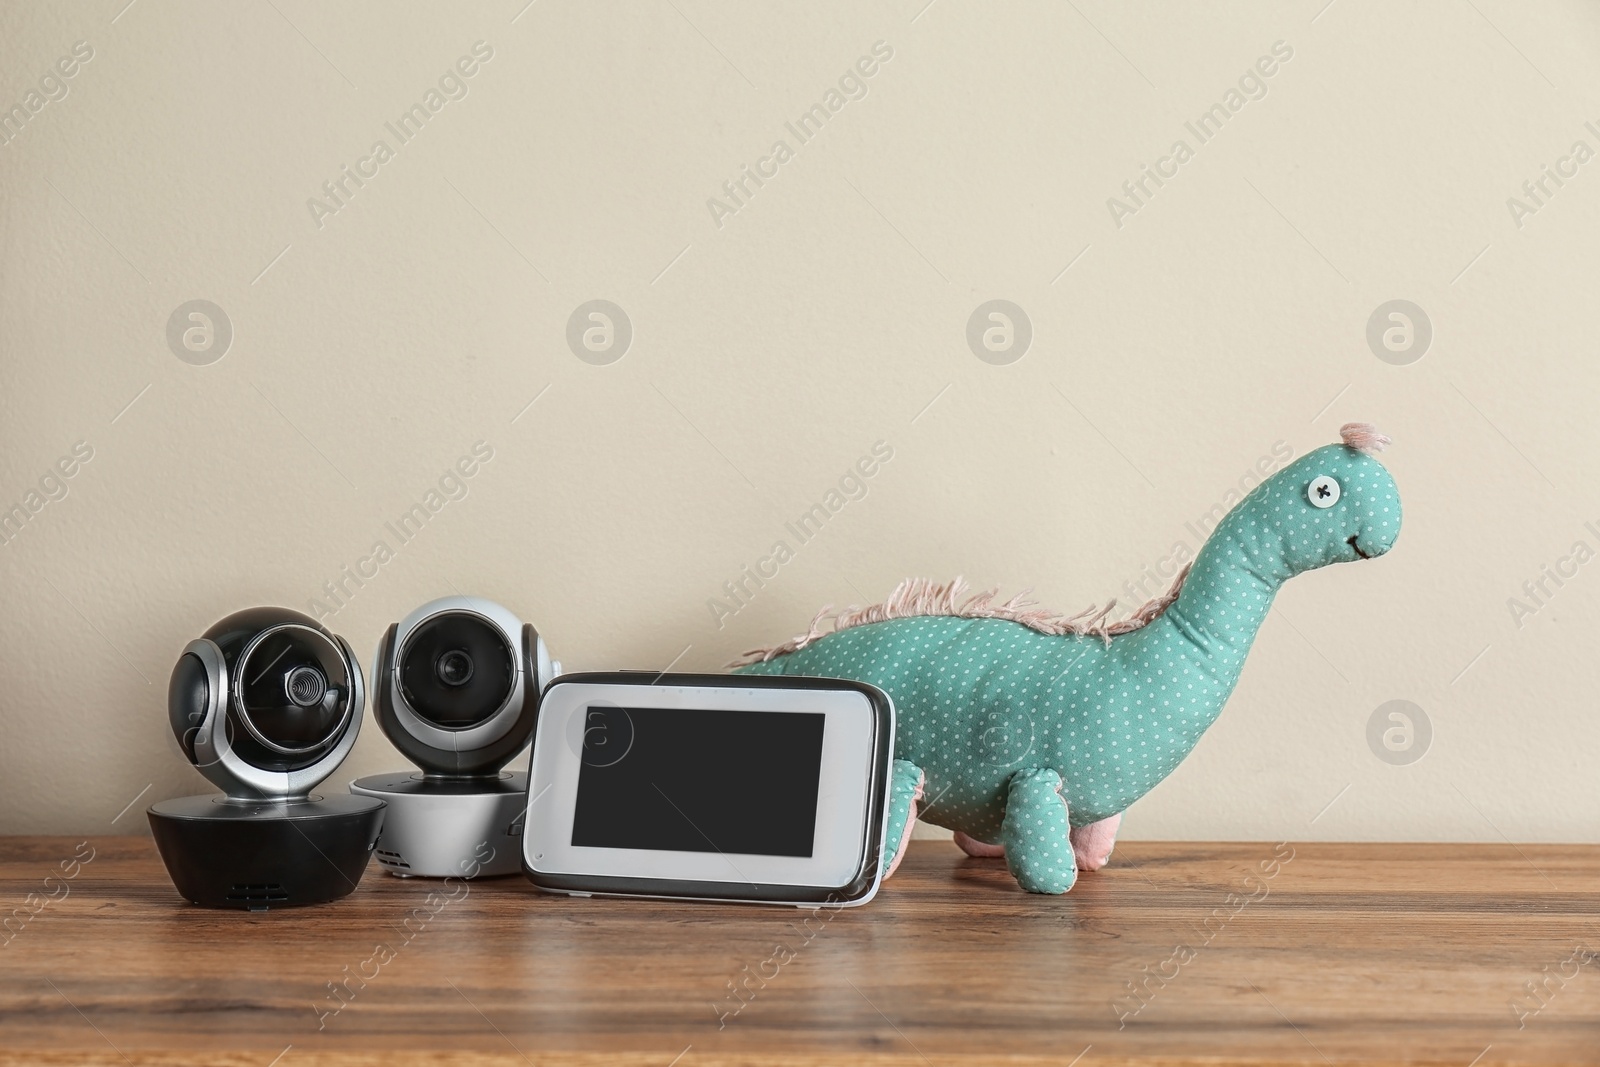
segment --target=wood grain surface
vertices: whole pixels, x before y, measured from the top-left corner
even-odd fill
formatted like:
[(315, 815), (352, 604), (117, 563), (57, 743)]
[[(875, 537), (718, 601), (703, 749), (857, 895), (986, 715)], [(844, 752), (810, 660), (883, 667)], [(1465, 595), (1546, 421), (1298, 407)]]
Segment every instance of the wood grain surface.
[(514, 878), (452, 886), (369, 871), (356, 894), (332, 905), (255, 914), (198, 910), (177, 898), (148, 839), (0, 838), (0, 1012), (0, 1064), (192, 1064), (225, 1065), (556, 1064), (697, 1065), (973, 1062), (1113, 1064), (1263, 1063), (1600, 1064), (1600, 955), (1600, 882), (1600, 848), (1585, 846), (1127, 843), (1107, 868), (1059, 899), (1021, 894), (998, 861), (968, 859), (948, 842), (920, 841), (874, 903), (844, 912), (551, 897)]

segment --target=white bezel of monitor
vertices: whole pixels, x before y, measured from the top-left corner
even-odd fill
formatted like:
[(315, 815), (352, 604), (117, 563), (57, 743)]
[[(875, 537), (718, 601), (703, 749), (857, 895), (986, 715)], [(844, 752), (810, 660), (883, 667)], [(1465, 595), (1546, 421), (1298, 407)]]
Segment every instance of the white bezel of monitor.
[[(639, 674), (572, 675), (554, 680), (542, 698), (530, 769), (529, 802), (523, 830), (523, 868), (533, 883), (551, 891), (847, 906), (866, 902), (876, 892), (884, 845), (889, 767), (893, 749), (893, 706), (883, 691), (855, 682), (809, 678)], [(576, 846), (571, 843), (588, 710), (594, 706), (623, 708), (818, 713), (825, 715), (813, 856), (807, 857)], [(752, 796), (744, 802), (760, 804), (764, 798)]]

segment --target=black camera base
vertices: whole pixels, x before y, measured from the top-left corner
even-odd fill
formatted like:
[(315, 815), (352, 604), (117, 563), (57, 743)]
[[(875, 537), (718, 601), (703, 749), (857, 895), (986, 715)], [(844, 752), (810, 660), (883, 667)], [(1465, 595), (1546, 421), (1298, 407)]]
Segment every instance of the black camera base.
[(149, 808), (148, 817), (159, 852), (180, 895), (203, 907), (257, 911), (332, 901), (353, 892), (367, 866), (381, 828), (385, 806), (381, 800), (345, 794), (289, 800), (245, 801), (216, 796), (195, 796), (162, 801)]

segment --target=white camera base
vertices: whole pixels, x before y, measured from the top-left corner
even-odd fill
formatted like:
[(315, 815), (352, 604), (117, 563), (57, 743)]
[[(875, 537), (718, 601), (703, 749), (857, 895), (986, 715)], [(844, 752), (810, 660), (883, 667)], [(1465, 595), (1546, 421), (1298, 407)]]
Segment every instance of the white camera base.
[(527, 772), (501, 772), (496, 776), (469, 779), (429, 777), (411, 770), (360, 778), (350, 784), (351, 793), (381, 799), (388, 805), (373, 856), (387, 872), (404, 877), (469, 878), (511, 875), (521, 871), (520, 854), (528, 778)]

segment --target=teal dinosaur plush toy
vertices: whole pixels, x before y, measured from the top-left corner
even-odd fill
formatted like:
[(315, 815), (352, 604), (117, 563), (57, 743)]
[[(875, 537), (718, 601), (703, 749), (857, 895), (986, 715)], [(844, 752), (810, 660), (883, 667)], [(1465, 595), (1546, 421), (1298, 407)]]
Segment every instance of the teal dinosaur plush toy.
[(1177, 576), (1172, 588), (1125, 619), (1109, 621), (1112, 605), (1066, 617), (1042, 611), (1018, 597), (996, 605), (993, 591), (962, 599), (963, 584), (908, 580), (884, 603), (838, 615), (819, 613), (808, 632), (774, 648), (751, 651), (742, 658), (739, 673), (839, 677), (869, 682), (889, 692), (898, 712), (885, 875), (899, 864), (917, 817), (954, 830), (957, 843), (973, 856), (1002, 856), (1025, 891), (1058, 894), (1071, 889), (1079, 869), (1097, 870), (1109, 860), (1122, 812), (1171, 773), (1222, 711), (1279, 587), (1295, 575), (1331, 564), (1373, 558), (1389, 551), (1400, 533), (1401, 505), (1393, 477), (1375, 457), (1390, 441), (1367, 423), (1341, 427), (1342, 443), (1314, 450), (1264, 480), (1218, 523), (1191, 566)]

